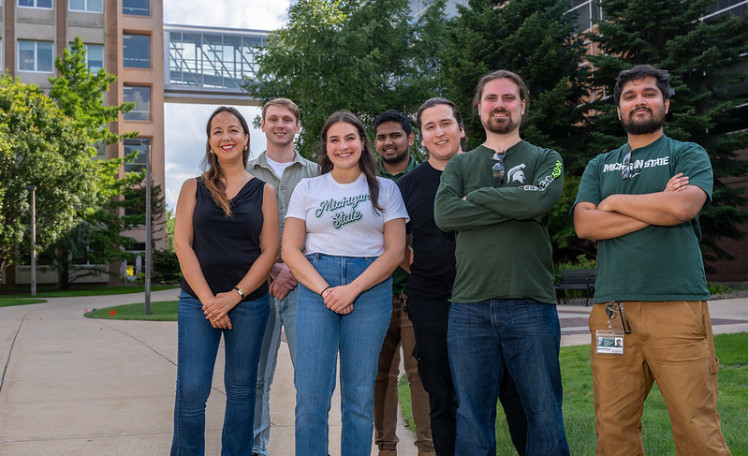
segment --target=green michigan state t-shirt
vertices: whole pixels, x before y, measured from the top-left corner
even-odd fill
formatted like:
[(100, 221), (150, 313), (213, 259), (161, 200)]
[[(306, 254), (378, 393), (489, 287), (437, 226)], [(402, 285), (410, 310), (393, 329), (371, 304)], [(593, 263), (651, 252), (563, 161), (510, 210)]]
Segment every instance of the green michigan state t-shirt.
[[(688, 300), (706, 300), (709, 296), (699, 244), (701, 232), (697, 218), (674, 226), (652, 226), (612, 239), (598, 241), (597, 272), (594, 303), (618, 300), (653, 301)], [(615, 194), (645, 194), (663, 191), (669, 179), (680, 172), (689, 178), (689, 184), (700, 187), (707, 195), (707, 203), (711, 200), (713, 177), (711, 165), (706, 150), (694, 143), (676, 141), (664, 135), (652, 144), (632, 151), (631, 160), (633, 164), (631, 179), (622, 180), (621, 173), (625, 156), (631, 150), (628, 144), (608, 153), (601, 154), (590, 161), (583, 174), (575, 204), (587, 201), (596, 205), (608, 196)]]

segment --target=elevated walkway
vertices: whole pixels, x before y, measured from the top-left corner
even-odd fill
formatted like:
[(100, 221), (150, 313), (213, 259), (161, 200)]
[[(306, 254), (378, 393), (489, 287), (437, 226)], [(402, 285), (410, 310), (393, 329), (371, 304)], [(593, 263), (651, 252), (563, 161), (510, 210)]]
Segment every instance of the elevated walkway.
[(240, 29), (164, 24), (165, 90), (165, 102), (188, 103), (258, 105), (258, 100), (252, 98), (241, 88), (243, 84), (254, 79), (258, 69), (257, 58), (263, 51), (269, 32), (262, 30)]

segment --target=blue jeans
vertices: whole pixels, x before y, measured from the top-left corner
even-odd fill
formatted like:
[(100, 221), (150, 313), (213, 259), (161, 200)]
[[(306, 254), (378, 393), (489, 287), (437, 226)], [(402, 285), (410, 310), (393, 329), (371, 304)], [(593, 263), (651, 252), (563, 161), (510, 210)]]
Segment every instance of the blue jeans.
[(220, 341), (223, 334), (225, 346), (225, 367), (224, 382), (226, 393), (226, 405), (222, 436), (222, 456), (247, 455), (251, 452), (256, 379), (261, 343), (268, 316), (268, 296), (238, 304), (229, 314), (233, 330), (222, 330), (213, 328), (203, 313), (201, 301), (183, 291), (180, 296), (178, 315), (178, 357), (176, 395), (174, 417), (174, 431), (171, 456), (203, 455), (205, 451), (205, 408), (211, 389), (214, 366)]
[(268, 321), (263, 340), (257, 376), (254, 422), (254, 439), (252, 452), (257, 455), (268, 456), (267, 446), (270, 435), (270, 414), (269, 399), (271, 387), (277, 363), (277, 358), (281, 340), (281, 327), (284, 326), (292, 363), (295, 359), (296, 341), (296, 315), (298, 292), (298, 286), (287, 294), (283, 300), (270, 296), (270, 309)]
[(560, 327), (556, 306), (529, 299), (500, 299), (467, 304), (452, 302), (449, 315), (448, 342), (450, 365), (458, 400), (456, 449), (454, 453), (463, 456), (492, 456), (496, 454), (495, 428), (496, 408), (500, 385), (506, 370), (515, 382), (527, 419), (527, 438), (526, 455), (531, 456), (569, 455), (562, 415), (562, 387), (559, 361)]
[[(342, 423), (341, 456), (369, 456), (371, 451), (373, 428), (373, 392), (380, 350), (389, 324), (391, 312), (391, 278), (358, 295), (354, 303), (354, 309), (350, 314), (340, 315), (328, 309), (319, 295), (300, 284), (297, 314), (297, 349), (294, 381), (297, 390), (295, 432), (296, 456), (326, 456), (328, 452), (328, 420), (332, 394), (335, 388), (338, 352), (340, 357), (340, 374)], [(307, 256), (311, 263), (332, 287), (351, 283), (376, 259), (331, 256), (315, 254)]]

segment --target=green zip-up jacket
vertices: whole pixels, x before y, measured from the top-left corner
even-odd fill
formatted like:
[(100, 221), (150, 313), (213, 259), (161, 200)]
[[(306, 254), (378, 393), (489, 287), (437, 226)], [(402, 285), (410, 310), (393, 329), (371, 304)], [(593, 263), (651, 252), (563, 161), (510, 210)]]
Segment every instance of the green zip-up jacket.
[(523, 140), (506, 150), (504, 162), (506, 172), (503, 182), (497, 182), (492, 173), (494, 151), (483, 146), (452, 158), (443, 173), (435, 201), (434, 215), (437, 226), (444, 231), (456, 231), (456, 274), (451, 300), (460, 303), (473, 303), (491, 299), (534, 299), (546, 303), (555, 303), (555, 297), (551, 240), (548, 231), (548, 215), (560, 196), (563, 183), (563, 163), (560, 155), (555, 150), (540, 148)]

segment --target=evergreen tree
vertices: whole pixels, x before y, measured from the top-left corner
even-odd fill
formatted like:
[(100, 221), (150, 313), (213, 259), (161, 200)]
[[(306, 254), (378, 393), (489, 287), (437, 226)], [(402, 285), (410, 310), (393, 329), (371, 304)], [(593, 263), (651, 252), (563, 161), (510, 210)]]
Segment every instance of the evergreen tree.
[(477, 113), (473, 112), (471, 105), (477, 83), (481, 76), (494, 70), (505, 69), (518, 73), (528, 86), (530, 93), (529, 109), (522, 127), (522, 134), (525, 139), (541, 146), (554, 148), (564, 156), (567, 168), (574, 168), (580, 138), (586, 131), (581, 103), (587, 93), (587, 71), (581, 65), (585, 52), (582, 43), (574, 35), (574, 16), (566, 13), (569, 2), (556, 0), (471, 0), (468, 8), (459, 6), (460, 15), (453, 19), (448, 35), (449, 43), (442, 63), (449, 94), (469, 121), (466, 127), (471, 147), (481, 143), (485, 135)]
[(579, 180), (568, 178), (573, 173), (581, 174), (585, 162), (582, 158), (588, 133), (583, 102), (588, 92), (589, 75), (585, 66), (581, 66), (585, 51), (582, 43), (574, 34), (575, 15), (567, 13), (568, 2), (561, 0), (469, 0), (469, 7), (458, 6), (460, 15), (452, 19), (449, 29), (447, 47), (443, 55), (442, 67), (448, 95), (459, 107), (465, 117), (467, 134), (470, 140), (468, 149), (472, 149), (486, 138), (479, 118), (471, 106), (477, 82), (485, 74), (502, 68), (518, 73), (529, 87), (530, 95), (527, 112), (521, 130), (522, 137), (532, 143), (557, 150), (564, 158), (566, 178), (562, 200), (555, 207), (551, 217), (551, 232), (556, 248), (573, 248), (579, 242), (574, 232), (572, 221), (568, 215)]
[[(740, 89), (739, 83), (746, 81), (745, 65), (748, 58), (748, 24), (745, 17), (726, 15), (702, 20), (713, 0), (605, 0), (601, 2), (605, 18), (588, 38), (598, 43), (604, 55), (589, 58), (595, 66), (594, 81), (599, 93), (611, 95), (619, 71), (641, 64), (650, 64), (670, 72), (671, 86), (675, 91), (665, 125), (665, 134), (675, 139), (696, 142), (708, 151), (714, 170), (715, 178), (712, 204), (703, 210), (700, 219), (703, 230), (702, 250), (707, 258), (731, 257), (716, 244), (720, 237), (741, 238), (742, 234), (737, 225), (748, 220), (748, 211), (737, 208), (746, 203), (745, 197), (738, 189), (725, 187), (721, 178), (744, 175), (748, 170), (748, 163), (735, 160), (735, 152), (748, 144), (745, 107), (741, 113), (738, 107), (748, 100), (745, 86)], [(589, 105), (596, 115), (592, 120), (595, 128), (590, 156), (619, 147), (626, 139), (617, 117), (615, 104), (611, 98), (602, 97)]]

